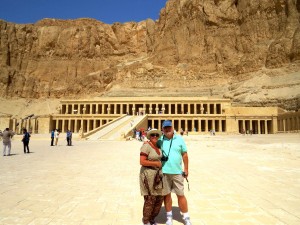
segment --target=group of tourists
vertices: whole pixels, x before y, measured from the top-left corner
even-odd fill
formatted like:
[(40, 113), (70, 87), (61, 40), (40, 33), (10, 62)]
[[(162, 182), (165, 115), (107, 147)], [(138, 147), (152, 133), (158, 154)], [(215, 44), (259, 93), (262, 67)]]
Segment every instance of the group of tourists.
[[(54, 146), (54, 143), (56, 147), (58, 144), (59, 137), (60, 135), (60, 131), (57, 129), (53, 129), (51, 132), (51, 146)], [(72, 146), (72, 134), (71, 130), (67, 130), (66, 132), (66, 136), (67, 146)]]
[[(0, 129), (0, 137), (2, 138), (3, 146), (3, 156), (10, 156), (11, 154), (11, 140), (15, 134), (15, 133), (8, 128), (7, 128), (2, 132)], [(29, 147), (29, 143), (31, 135), (30, 134), (25, 127), (24, 129), (23, 127), (23, 132), (22, 143), (23, 141), (24, 154), (29, 153), (30, 153)], [(7, 148), (7, 152), (6, 150)]]
[[(143, 213), (142, 221), (144, 225), (156, 225), (155, 218), (159, 213), (163, 202), (164, 202), (166, 213), (166, 225), (173, 225), (172, 202), (171, 191), (177, 195), (178, 203), (185, 225), (192, 225), (188, 211), (188, 207), (187, 200), (184, 194), (184, 179), (187, 179), (189, 173), (188, 168), (188, 157), (186, 144), (182, 136), (175, 133), (172, 124), (171, 120), (165, 120), (162, 125), (162, 131), (156, 129), (152, 129), (147, 132), (147, 139), (149, 140), (144, 142), (140, 150), (140, 163), (141, 167), (139, 176), (140, 182), (140, 188), (141, 194), (144, 198)], [(183, 163), (183, 170), (182, 167), (182, 161)]]

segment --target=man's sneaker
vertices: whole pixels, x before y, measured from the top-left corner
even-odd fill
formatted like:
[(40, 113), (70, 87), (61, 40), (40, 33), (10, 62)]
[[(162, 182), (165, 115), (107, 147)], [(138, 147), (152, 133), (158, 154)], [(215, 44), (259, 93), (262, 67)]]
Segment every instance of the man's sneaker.
[(167, 218), (166, 225), (173, 225), (173, 220), (172, 216), (167, 216)]
[(187, 225), (192, 225), (192, 224), (189, 217), (185, 217), (187, 218), (184, 218), (184, 224)]

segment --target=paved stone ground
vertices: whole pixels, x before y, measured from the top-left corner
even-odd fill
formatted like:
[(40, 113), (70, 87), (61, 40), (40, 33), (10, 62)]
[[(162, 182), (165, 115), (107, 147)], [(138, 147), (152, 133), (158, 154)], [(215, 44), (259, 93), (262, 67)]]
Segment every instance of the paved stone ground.
[[(139, 150), (141, 142), (134, 141), (85, 141), (73, 140), (74, 146), (66, 146), (65, 140), (59, 140), (59, 146), (50, 147), (48, 137), (40, 135), (33, 135), (30, 144), (32, 154), (23, 154), (22, 145), (19, 137), (14, 137), (12, 145), (12, 156), (0, 157), (0, 225), (64, 225), (116, 225), (120, 224), (137, 225), (141, 224), (141, 215), (143, 200), (139, 192), (138, 176), (139, 170)], [(186, 191), (191, 218), (194, 225), (300, 225), (300, 134), (279, 134), (273, 135), (234, 136), (227, 135), (221, 136), (184, 136), (189, 149), (190, 167), (190, 191)], [(182, 224), (177, 203), (176, 196), (173, 196), (174, 214), (174, 225)], [(165, 219), (163, 206), (161, 212), (157, 218), (158, 224), (164, 224)]]

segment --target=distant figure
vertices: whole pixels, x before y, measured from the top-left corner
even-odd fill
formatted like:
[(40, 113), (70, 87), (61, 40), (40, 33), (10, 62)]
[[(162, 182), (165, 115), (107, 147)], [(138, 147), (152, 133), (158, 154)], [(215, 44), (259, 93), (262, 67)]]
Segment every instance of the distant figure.
[(67, 130), (66, 135), (67, 142), (67, 146), (71, 146), (72, 144), (71, 140), (72, 138), (72, 132), (69, 130)]
[(27, 153), (30, 153), (29, 148), (29, 143), (31, 135), (26, 131), (28, 130), (24, 128), (23, 131), (23, 136), (22, 140), (24, 148), (24, 154), (26, 153), (26, 149), (27, 149)]
[(211, 128), (210, 133), (213, 137), (215, 135), (215, 131), (216, 130), (212, 129)]
[(56, 129), (54, 133), (55, 143), (56, 147), (58, 143), (59, 134), (59, 131)]
[(140, 131), (138, 130), (134, 131), (136, 132), (135, 135), (136, 140), (138, 140), (139, 142), (140, 138)]
[[(10, 131), (9, 128), (7, 128), (2, 132), (0, 132), (0, 136), (2, 137), (3, 145), (3, 156), (9, 156), (11, 151), (11, 139), (14, 135), (14, 132)], [(6, 154), (6, 147), (8, 147), (8, 154)]]
[(55, 132), (54, 128), (51, 132), (51, 146), (54, 146), (54, 140)]
[(180, 135), (183, 136), (184, 134), (184, 132), (182, 128), (180, 130)]

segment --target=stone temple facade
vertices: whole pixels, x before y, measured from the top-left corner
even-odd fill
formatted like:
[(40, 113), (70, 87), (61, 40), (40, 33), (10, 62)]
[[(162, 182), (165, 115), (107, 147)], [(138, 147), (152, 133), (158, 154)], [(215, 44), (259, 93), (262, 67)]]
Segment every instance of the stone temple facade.
[[(233, 106), (231, 99), (218, 99), (199, 97), (125, 97), (107, 97), (96, 100), (62, 100), (57, 113), (50, 115), (37, 115), (23, 119), (17, 119), (7, 115), (0, 118), (0, 127), (8, 127), (20, 134), (23, 126), (33, 133), (48, 133), (53, 129), (59, 129), (62, 133), (69, 129), (75, 133), (80, 133), (85, 137), (113, 123), (122, 117), (127, 116), (127, 124), (135, 118), (134, 127), (138, 129), (146, 129), (149, 127), (161, 129), (161, 125), (164, 120), (172, 120), (175, 130), (179, 131), (182, 130), (194, 134), (206, 134), (211, 131), (213, 131), (218, 134), (236, 134), (241, 133), (264, 134), (274, 134), (280, 132), (300, 132), (300, 112), (286, 112), (278, 107), (245, 107)], [(121, 135), (131, 135), (130, 132)]]

